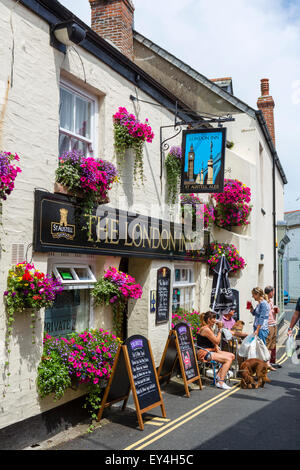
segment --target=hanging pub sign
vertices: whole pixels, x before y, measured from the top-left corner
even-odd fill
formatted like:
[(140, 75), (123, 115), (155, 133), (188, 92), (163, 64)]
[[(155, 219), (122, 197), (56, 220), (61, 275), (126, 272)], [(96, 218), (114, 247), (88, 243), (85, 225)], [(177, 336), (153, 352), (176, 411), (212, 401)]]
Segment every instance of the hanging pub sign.
[(189, 234), (184, 225), (131, 212), (124, 211), (103, 205), (95, 206), (93, 214), (80, 213), (80, 208), (75, 199), (64, 195), (54, 194), (36, 189), (35, 194), (34, 232), (33, 248), (37, 252), (62, 252), (120, 256), (137, 256), (145, 258), (186, 260), (190, 244)]
[(157, 270), (157, 289), (156, 312), (156, 324), (165, 323), (169, 321), (170, 293), (171, 279), (171, 271), (168, 267), (163, 267)]
[(132, 392), (140, 429), (144, 429), (142, 414), (160, 405), (163, 418), (166, 418), (166, 412), (161, 392), (150, 343), (144, 336), (138, 335), (133, 335), (124, 342), (124, 344), (119, 346), (114, 362), (111, 375), (103, 396), (97, 419), (101, 420), (104, 409), (119, 401), (123, 401), (122, 411), (125, 409), (129, 396), (131, 390)]
[(224, 182), (224, 169), (226, 138), (226, 128), (211, 128), (207, 129), (187, 130), (183, 131), (182, 148), (182, 160), (181, 193), (214, 193), (223, 192)]

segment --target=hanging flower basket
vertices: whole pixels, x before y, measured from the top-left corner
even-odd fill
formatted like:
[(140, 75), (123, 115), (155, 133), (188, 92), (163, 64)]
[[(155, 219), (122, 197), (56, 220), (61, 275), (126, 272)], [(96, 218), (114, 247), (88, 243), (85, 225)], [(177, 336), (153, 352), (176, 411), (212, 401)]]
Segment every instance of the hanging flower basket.
[(182, 156), (181, 147), (172, 146), (165, 160), (166, 173), (167, 181), (167, 203), (175, 204), (177, 196), (179, 189), (180, 178), (181, 174)]
[(4, 293), (5, 301), (8, 317), (8, 333), (11, 333), (15, 313), (21, 313), (28, 309), (32, 309), (32, 316), (42, 308), (51, 306), (55, 299), (57, 294), (63, 290), (60, 280), (49, 277), (35, 268), (34, 264), (23, 262), (12, 267), (9, 271), (7, 281), (7, 289)]
[(208, 257), (207, 262), (210, 268), (216, 266), (219, 260), (222, 256), (223, 253), (232, 269), (229, 274), (237, 273), (244, 269), (246, 265), (245, 260), (240, 256), (238, 251), (236, 247), (232, 244), (214, 242), (210, 244), (210, 254)]
[(123, 313), (124, 308), (129, 298), (138, 299), (142, 296), (142, 288), (132, 276), (118, 270), (114, 267), (109, 267), (104, 273), (104, 274), (95, 285), (91, 293), (94, 299), (96, 305), (99, 304), (111, 305), (113, 312), (113, 318), (114, 330), (118, 337), (121, 333)]
[[(9, 356), (10, 351), (9, 347), (10, 339), (13, 329), (13, 324), (16, 315), (30, 315), (31, 319), (32, 343), (35, 344), (35, 325), (37, 314), (41, 308), (46, 308), (52, 305), (56, 297), (63, 289), (60, 281), (47, 276), (35, 268), (34, 264), (23, 262), (12, 267), (9, 271), (7, 281), (7, 289), (4, 294), (7, 316), (6, 347), (7, 356)], [(9, 367), (9, 359), (5, 364), (6, 370), (6, 375), (10, 376)]]
[(63, 153), (59, 160), (59, 165), (56, 171), (56, 178), (54, 191), (57, 192), (82, 199), (81, 205), (82, 211), (91, 214), (95, 204), (105, 203), (109, 202), (108, 193), (114, 182), (118, 181), (118, 174), (117, 170), (113, 164), (109, 162), (91, 157), (84, 157), (81, 153), (74, 151)]
[(0, 151), (0, 200), (6, 200), (8, 195), (13, 191), (14, 187), (14, 183), (18, 173), (22, 171), (19, 167), (15, 165), (15, 161), (16, 162), (20, 160), (18, 155), (10, 153), (11, 152)]
[(113, 115), (114, 135), (114, 141), (117, 156), (121, 167), (125, 162), (125, 156), (126, 150), (132, 148), (135, 154), (134, 171), (134, 179), (137, 180), (138, 174), (142, 183), (144, 182), (143, 160), (143, 148), (145, 142), (151, 143), (154, 137), (154, 133), (148, 123), (148, 119), (143, 123), (138, 120), (135, 115), (129, 113), (125, 107), (119, 107), (118, 112)]
[(241, 182), (235, 179), (224, 179), (224, 189), (223, 193), (212, 194), (212, 198), (217, 202), (214, 210), (215, 224), (219, 227), (229, 230), (233, 227), (240, 226), (246, 226), (250, 223), (249, 218), (252, 208), (249, 204), (251, 199), (251, 190)]

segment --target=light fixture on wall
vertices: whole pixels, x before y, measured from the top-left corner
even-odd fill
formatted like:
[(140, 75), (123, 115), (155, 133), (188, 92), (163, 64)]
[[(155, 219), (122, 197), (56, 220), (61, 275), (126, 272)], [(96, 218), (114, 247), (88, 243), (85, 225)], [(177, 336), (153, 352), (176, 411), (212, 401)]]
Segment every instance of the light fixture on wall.
[(86, 36), (86, 30), (81, 26), (73, 20), (69, 20), (64, 22), (58, 23), (52, 26), (50, 32), (50, 44), (58, 49), (63, 52), (66, 52), (66, 46), (72, 46), (80, 44), (84, 40)]

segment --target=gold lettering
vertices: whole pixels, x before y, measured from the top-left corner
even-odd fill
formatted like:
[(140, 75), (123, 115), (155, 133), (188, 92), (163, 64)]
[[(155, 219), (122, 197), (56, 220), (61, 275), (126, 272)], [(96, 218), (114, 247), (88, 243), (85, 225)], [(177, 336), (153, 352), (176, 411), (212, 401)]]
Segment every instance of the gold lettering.
[[(186, 251), (186, 240), (183, 233), (181, 235), (180, 244), (179, 251)], [(184, 244), (184, 248), (183, 250), (183, 246)]]
[(128, 233), (128, 222), (126, 222), (126, 236), (124, 245), (127, 246), (132, 246), (133, 244), (133, 242), (129, 243), (128, 243), (127, 239)]
[(149, 228), (144, 225), (143, 228), (143, 247), (145, 247), (145, 239), (147, 239), (148, 243), (148, 247), (151, 248), (151, 241), (149, 237), (149, 234), (147, 228)]
[[(143, 240), (141, 227), (138, 223), (134, 225), (133, 230), (132, 236), (133, 242), (136, 247), (140, 247)], [(140, 242), (138, 243), (136, 243), (136, 228), (139, 227)]]
[[(169, 243), (169, 234), (167, 230), (165, 229), (163, 229), (161, 235), (161, 245), (163, 249), (164, 250), (168, 249)], [(163, 241), (167, 242), (166, 243), (166, 245), (163, 244)], [(163, 236), (165, 232), (166, 236), (166, 237)]]
[(90, 242), (94, 242), (94, 239), (92, 237), (92, 219), (96, 219), (96, 216), (93, 216), (89, 214), (84, 214), (85, 217), (89, 218), (88, 225), (88, 241)]
[(175, 252), (176, 248), (176, 243), (172, 235), (171, 231), (170, 230), (169, 237), (169, 250), (172, 250), (171, 244), (172, 242), (173, 249)]
[[(118, 229), (114, 228), (114, 224), (118, 224), (118, 220), (116, 219), (111, 219), (110, 222), (111, 232), (110, 234), (111, 240), (110, 240), (112, 244), (119, 244)], [(117, 234), (117, 238), (114, 242), (114, 234)]]
[(97, 238), (96, 242), (98, 243), (102, 241), (103, 240), (101, 237), (101, 232), (102, 230), (105, 234), (106, 239), (105, 243), (109, 242), (108, 241), (108, 221), (107, 217), (105, 223), (105, 227), (101, 226), (101, 221), (102, 221), (100, 216), (98, 216), (97, 219), (98, 219), (97, 226), (96, 231), (97, 229)]
[[(152, 248), (155, 249), (159, 248), (160, 242), (161, 241), (160, 237), (160, 233), (158, 228), (156, 227), (151, 227), (150, 229), (150, 233), (152, 241)], [(154, 233), (155, 231), (158, 235), (158, 245), (155, 245)]]

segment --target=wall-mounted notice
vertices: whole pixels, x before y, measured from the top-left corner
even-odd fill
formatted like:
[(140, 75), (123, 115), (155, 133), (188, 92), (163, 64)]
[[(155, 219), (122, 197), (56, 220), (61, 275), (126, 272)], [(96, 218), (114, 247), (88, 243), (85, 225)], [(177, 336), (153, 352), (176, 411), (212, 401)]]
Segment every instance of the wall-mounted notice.
[(157, 270), (157, 291), (156, 314), (156, 324), (165, 323), (169, 321), (170, 296), (171, 275), (171, 271), (168, 267), (163, 267)]

